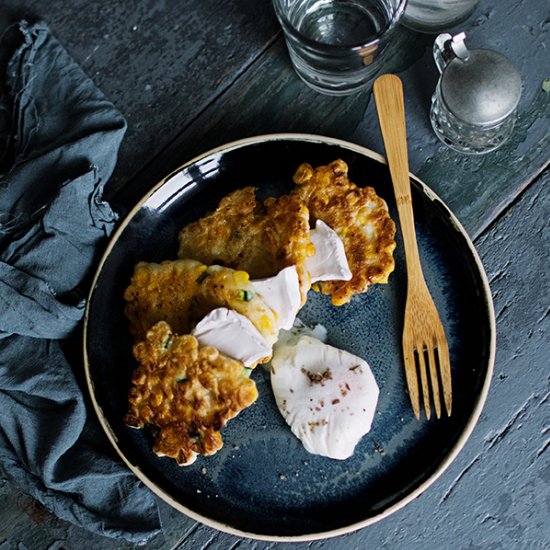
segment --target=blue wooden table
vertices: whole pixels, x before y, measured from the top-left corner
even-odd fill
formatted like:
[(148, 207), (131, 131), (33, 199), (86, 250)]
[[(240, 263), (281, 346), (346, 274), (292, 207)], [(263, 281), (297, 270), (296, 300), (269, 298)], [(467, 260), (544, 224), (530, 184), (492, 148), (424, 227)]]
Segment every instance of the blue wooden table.
[[(429, 103), (438, 76), (430, 54), (434, 37), (400, 29), (385, 69), (400, 75), (405, 87), (411, 170), (436, 191), (456, 214), (474, 240), (490, 280), (497, 320), (497, 355), (490, 393), (477, 427), (457, 459), (428, 490), (408, 506), (368, 528), (331, 540), (291, 544), (251, 541), (215, 531), (160, 503), (164, 531), (146, 546), (151, 549), (200, 548), (312, 549), (385, 548), (549, 548), (550, 542), (550, 378), (548, 334), (550, 303), (549, 227), (550, 201), (546, 186), (550, 183), (550, 6), (546, 0), (482, 0), (469, 19), (451, 32), (465, 30), (469, 46), (493, 48), (508, 56), (520, 70), (524, 84), (517, 125), (510, 141), (499, 151), (475, 159), (446, 149), (434, 136), (428, 118)], [(129, 127), (109, 191), (113, 203), (124, 210), (164, 174), (201, 152), (234, 139), (273, 132), (309, 132), (340, 138), (383, 152), (373, 103), (366, 92), (339, 99), (320, 95), (303, 85), (291, 68), (280, 31), (269, 0), (181, 0), (112, 2), (108, 0), (4, 0), (0, 6), (1, 24), (23, 17), (45, 20), (80, 65), (126, 117)], [(0, 549), (130, 549), (131, 544), (97, 536), (57, 519), (16, 488), (0, 481)]]

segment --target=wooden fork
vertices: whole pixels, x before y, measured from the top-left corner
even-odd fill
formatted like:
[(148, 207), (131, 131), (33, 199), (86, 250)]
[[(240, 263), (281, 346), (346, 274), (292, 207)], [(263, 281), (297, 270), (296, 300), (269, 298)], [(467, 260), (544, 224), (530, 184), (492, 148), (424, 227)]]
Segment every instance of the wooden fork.
[(414, 223), (409, 174), (402, 81), (397, 76), (389, 74), (380, 77), (375, 81), (373, 90), (378, 116), (394, 189), (404, 245), (408, 277), (403, 336), (403, 350), (406, 380), (413, 410), (416, 418), (420, 419), (420, 401), (418, 377), (419, 372), (426, 418), (430, 419), (430, 387), (433, 397), (433, 404), (437, 418), (441, 418), (441, 404), (440, 391), (442, 390), (447, 415), (451, 416), (452, 402), (452, 394), (450, 364), (447, 340), (440, 318), (424, 278), (418, 252)]

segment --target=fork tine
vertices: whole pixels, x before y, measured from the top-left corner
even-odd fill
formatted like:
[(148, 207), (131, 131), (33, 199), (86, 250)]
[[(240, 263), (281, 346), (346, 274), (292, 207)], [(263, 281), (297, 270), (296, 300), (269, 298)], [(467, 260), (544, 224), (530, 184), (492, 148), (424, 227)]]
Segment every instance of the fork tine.
[(408, 391), (413, 411), (418, 420), (420, 417), (420, 408), (419, 389), (418, 382), (415, 359), (414, 350), (404, 339), (403, 342), (404, 367)]
[[(419, 255), (415, 229), (408, 160), (403, 88), (401, 81), (396, 75), (386, 74), (376, 79), (373, 86), (373, 92), (397, 206), (404, 246), (407, 271), (407, 295), (405, 305), (405, 317), (403, 329), (403, 349), (406, 376), (412, 407), (417, 419), (420, 415), (418, 375), (415, 364), (414, 344), (419, 341), (429, 341), (428, 358), (424, 357), (424, 348), (418, 354), (418, 366), (421, 378), (426, 416), (430, 418), (430, 401), (428, 377), (425, 362), (428, 361), (436, 415), (440, 417), (442, 408), (440, 394), (442, 388), (447, 414), (451, 414), (452, 397), (450, 363), (447, 343), (443, 327), (423, 274)], [(437, 346), (437, 361), (436, 363), (434, 350)], [(440, 387), (438, 375), (441, 381)]]
[(443, 333), (443, 338), (439, 338), (437, 349), (438, 351), (439, 367), (446, 411), (448, 416), (451, 417), (452, 407), (452, 391), (451, 372), (449, 354), (447, 341)]
[(437, 368), (437, 364), (435, 358), (433, 346), (429, 346), (427, 352), (428, 350), (428, 361), (434, 405), (436, 416), (439, 420), (441, 417), (441, 405), (439, 387), (439, 382)]
[(425, 361), (425, 348), (424, 344), (417, 346), (418, 367), (420, 374), (424, 406), (425, 413), (427, 419), (430, 419), (431, 414), (430, 401), (429, 389)]

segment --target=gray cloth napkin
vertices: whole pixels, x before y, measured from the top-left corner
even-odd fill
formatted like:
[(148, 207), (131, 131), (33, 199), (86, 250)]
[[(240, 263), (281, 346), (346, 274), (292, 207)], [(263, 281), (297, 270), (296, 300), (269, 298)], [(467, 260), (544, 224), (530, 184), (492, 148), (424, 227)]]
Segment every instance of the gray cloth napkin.
[(80, 352), (80, 328), (90, 276), (117, 218), (102, 196), (103, 187), (112, 173), (126, 124), (120, 113), (109, 103), (42, 23), (30, 25), (23, 21), (10, 31), (19, 44), (7, 66), (7, 87), (0, 103), (0, 133), (5, 143), (0, 181), (0, 475), (19, 489), (30, 494), (57, 516), (103, 535), (143, 542), (159, 531), (159, 518), (155, 496), (116, 458), (84, 396)]

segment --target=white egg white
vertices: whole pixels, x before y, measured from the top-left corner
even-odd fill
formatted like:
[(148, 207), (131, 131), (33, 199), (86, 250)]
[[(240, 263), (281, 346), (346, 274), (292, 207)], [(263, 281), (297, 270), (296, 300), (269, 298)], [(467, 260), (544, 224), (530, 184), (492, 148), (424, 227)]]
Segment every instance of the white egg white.
[(258, 361), (271, 355), (271, 347), (262, 335), (256, 328), (249, 319), (233, 310), (225, 308), (217, 308), (212, 311), (197, 324), (192, 333), (201, 345), (214, 347), (227, 356), (240, 361), (247, 367), (255, 365)]
[(315, 254), (307, 258), (305, 264), (311, 279), (311, 283), (322, 281), (337, 280), (343, 280), (348, 281), (353, 277), (347, 260), (343, 243), (337, 233), (321, 220), (317, 220), (315, 228), (310, 231), (310, 237), (315, 249)]
[(274, 312), (277, 317), (277, 322), (278, 328), (287, 330), (292, 327), (301, 306), (301, 301), (300, 286), (297, 271), (295, 266), (290, 266), (280, 271), (277, 275), (272, 277), (261, 279), (252, 280), (251, 283), (255, 291)]
[(301, 441), (308, 452), (340, 460), (350, 457), (361, 438), (370, 430), (378, 401), (379, 389), (369, 366), (364, 360), (348, 352), (323, 343), (310, 336), (304, 335), (276, 345), (271, 363), (271, 383), (278, 408), (293, 432)]

